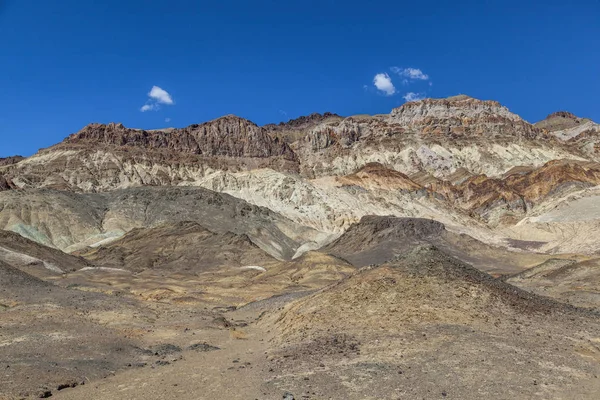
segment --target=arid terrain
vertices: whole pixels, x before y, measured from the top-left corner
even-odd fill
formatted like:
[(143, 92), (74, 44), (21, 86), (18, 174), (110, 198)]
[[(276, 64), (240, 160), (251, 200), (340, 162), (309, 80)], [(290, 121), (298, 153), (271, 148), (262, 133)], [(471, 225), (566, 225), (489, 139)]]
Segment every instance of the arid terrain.
[(410, 101), (386, 114), (348, 116), (326, 113), (263, 126), (233, 115), (186, 127), (144, 131), (117, 123), (89, 125), (29, 157), (0, 158), (0, 399), (56, 398), (66, 399), (598, 399), (600, 385), (600, 124), (565, 111), (554, 113), (532, 125), (497, 102), (463, 96)]

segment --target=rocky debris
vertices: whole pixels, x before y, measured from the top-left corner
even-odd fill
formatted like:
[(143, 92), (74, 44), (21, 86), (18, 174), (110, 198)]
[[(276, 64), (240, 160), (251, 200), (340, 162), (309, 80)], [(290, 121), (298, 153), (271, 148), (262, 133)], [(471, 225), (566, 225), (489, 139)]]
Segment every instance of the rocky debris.
[(295, 398), (293, 394), (288, 392), (285, 392), (282, 397), (283, 400), (295, 400)]
[(208, 344), (205, 342), (201, 342), (203, 343), (196, 343), (191, 345), (186, 349), (200, 352), (206, 352), (220, 350), (220, 348), (219, 347)]
[(42, 280), (24, 272), (0, 260), (0, 282), (2, 282), (2, 286), (0, 290), (5, 293), (19, 292), (26, 289), (30, 290), (34, 289), (38, 290), (52, 287), (52, 285)]
[(80, 385), (84, 385), (86, 381), (82, 380), (77, 380), (71, 379), (73, 380), (66, 381), (61, 383), (57, 385), (56, 389), (59, 391), (69, 388), (74, 388)]
[(172, 344), (166, 343), (168, 344), (162, 344), (155, 346), (150, 349), (156, 357), (157, 356), (161, 356), (161, 357), (181, 352), (182, 350), (180, 347)]
[(52, 397), (52, 391), (47, 389), (40, 389), (37, 394), (37, 398), (48, 398)]
[[(358, 324), (362, 327), (384, 325), (420, 324), (427, 322), (467, 324), (474, 327), (480, 324), (492, 326), (497, 317), (509, 322), (514, 315), (524, 319), (534, 315), (556, 316), (567, 315), (579, 318), (594, 317), (592, 313), (527, 292), (493, 277), (448, 255), (431, 245), (422, 245), (408, 251), (381, 265), (374, 265), (360, 269), (357, 273), (325, 290), (300, 300), (287, 307), (279, 321), (283, 331), (282, 341), (287, 337), (311, 337), (311, 344), (325, 332), (344, 334), (346, 339), (337, 343), (360, 343), (361, 336), (369, 334), (364, 330), (359, 336), (352, 336), (354, 332), (361, 332), (347, 326), (347, 330), (342, 329), (326, 330), (332, 325)], [(324, 317), (330, 314), (344, 316), (335, 321)], [(467, 306), (461, 298), (468, 293), (471, 298)], [(423, 313), (414, 314), (409, 310), (413, 307)], [(314, 327), (316, 336), (306, 335)], [(357, 344), (350, 344), (353, 349)]]

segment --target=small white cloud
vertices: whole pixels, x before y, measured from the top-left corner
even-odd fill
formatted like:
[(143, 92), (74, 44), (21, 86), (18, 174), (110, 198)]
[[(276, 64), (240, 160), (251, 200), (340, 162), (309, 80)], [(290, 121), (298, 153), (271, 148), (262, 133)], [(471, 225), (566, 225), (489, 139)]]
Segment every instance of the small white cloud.
[(280, 109), (279, 111), (278, 109), (279, 114), (286, 117), (288, 116), (288, 113), (284, 110)]
[(391, 79), (387, 73), (380, 73), (376, 74), (373, 80), (373, 83), (378, 90), (385, 93), (388, 97), (396, 93), (396, 89), (393, 84)]
[(161, 88), (157, 86), (153, 86), (151, 90), (148, 94), (148, 95), (151, 99), (155, 99), (158, 103), (171, 105), (175, 103), (174, 102), (171, 96), (168, 92)]
[(406, 102), (417, 101), (421, 100), (425, 98), (425, 95), (422, 93), (407, 92), (403, 97)]
[(149, 98), (145, 104), (140, 109), (141, 112), (152, 111), (156, 111), (160, 109), (160, 104), (173, 105), (174, 101), (172, 97), (168, 92), (161, 88), (157, 86), (153, 86), (148, 94)]
[(171, 121), (171, 118), (167, 117), (166, 119), (165, 117), (165, 122), (168, 123)]
[(391, 71), (396, 74), (402, 77), (412, 80), (429, 80), (429, 76), (421, 70), (417, 68), (408, 68), (390, 67)]
[(159, 108), (158, 104), (146, 104), (140, 108), (141, 113), (142, 112), (158, 110)]

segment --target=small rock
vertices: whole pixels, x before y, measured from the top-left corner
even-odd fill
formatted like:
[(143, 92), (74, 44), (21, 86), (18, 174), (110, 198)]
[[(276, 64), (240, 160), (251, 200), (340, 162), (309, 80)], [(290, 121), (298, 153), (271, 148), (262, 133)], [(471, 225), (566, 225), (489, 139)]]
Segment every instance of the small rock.
[(44, 389), (40, 390), (38, 394), (38, 398), (48, 398), (52, 396), (52, 392), (49, 390)]
[(285, 392), (283, 395), (283, 400), (295, 400), (295, 399), (294, 395), (288, 392)]

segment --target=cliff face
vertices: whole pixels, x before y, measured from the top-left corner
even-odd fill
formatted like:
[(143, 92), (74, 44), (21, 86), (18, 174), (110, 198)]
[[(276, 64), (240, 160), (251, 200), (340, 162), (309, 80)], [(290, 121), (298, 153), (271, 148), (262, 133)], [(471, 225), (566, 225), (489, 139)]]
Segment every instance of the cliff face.
[(125, 128), (122, 124), (90, 124), (79, 132), (67, 138), (63, 144), (68, 145), (76, 145), (101, 144), (105, 145), (138, 147), (148, 150), (165, 150), (209, 156), (258, 158), (281, 157), (290, 161), (295, 161), (295, 155), (288, 145), (270, 136), (262, 129), (250, 121), (233, 116), (226, 116), (215, 120), (201, 124), (192, 125), (182, 129), (175, 129), (167, 131), (148, 131)]

